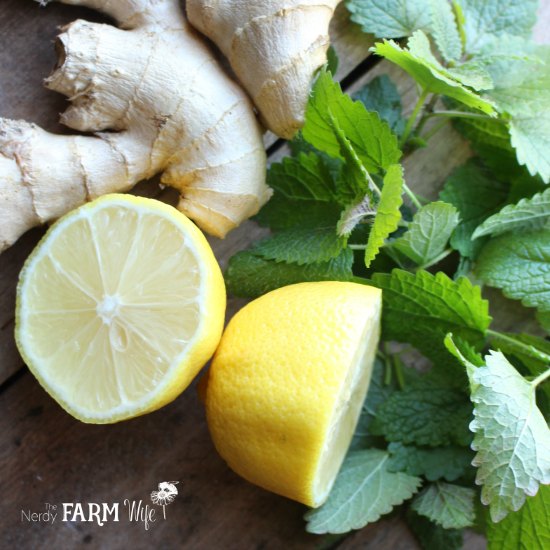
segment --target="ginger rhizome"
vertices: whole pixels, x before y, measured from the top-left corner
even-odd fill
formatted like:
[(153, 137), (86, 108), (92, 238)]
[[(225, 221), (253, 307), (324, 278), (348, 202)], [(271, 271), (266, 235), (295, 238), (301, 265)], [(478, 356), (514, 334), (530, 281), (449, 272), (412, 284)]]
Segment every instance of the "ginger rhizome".
[(65, 125), (75, 130), (95, 133), (95, 136), (62, 136), (49, 133), (28, 122), (0, 119), (0, 251), (11, 245), (28, 229), (56, 218), (86, 201), (107, 193), (129, 190), (139, 181), (162, 172), (162, 182), (177, 189), (182, 194), (178, 207), (207, 232), (220, 237), (257, 212), (271, 194), (265, 183), (266, 160), (261, 128), (256, 119), (252, 104), (240, 87), (226, 75), (208, 48), (186, 22), (180, 0), (62, 0), (68, 4), (82, 5), (100, 10), (113, 17), (121, 28), (78, 20), (64, 28), (58, 39), (59, 65), (46, 82), (46, 86), (67, 96), (72, 104), (60, 119)]
[(278, 136), (289, 139), (303, 126), (305, 110), (312, 80), (317, 69), (327, 62), (326, 54), (329, 44), (329, 24), (339, 0), (266, 0), (257, 2), (246, 0), (186, 0), (188, 20), (200, 31), (214, 41), (228, 59), (235, 73), (260, 111), (262, 122)]

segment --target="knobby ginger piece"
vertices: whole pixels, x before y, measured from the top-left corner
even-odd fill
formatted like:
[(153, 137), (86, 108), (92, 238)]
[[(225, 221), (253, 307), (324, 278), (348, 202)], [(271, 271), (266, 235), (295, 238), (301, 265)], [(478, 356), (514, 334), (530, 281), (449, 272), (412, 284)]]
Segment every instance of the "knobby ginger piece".
[(234, 71), (259, 110), (264, 124), (278, 136), (289, 139), (303, 126), (305, 111), (314, 74), (327, 60), (326, 54), (330, 43), (329, 34), (329, 24), (339, 0), (268, 0), (257, 2), (246, 0), (186, 0), (188, 20), (200, 31), (214, 41), (228, 59)]
[(208, 233), (221, 237), (257, 211), (269, 199), (270, 191), (265, 182), (266, 159), (261, 130), (250, 101), (240, 87), (225, 74), (208, 48), (188, 25), (179, 0), (62, 0), (66, 3), (99, 9), (117, 20), (121, 28), (78, 20), (63, 29), (57, 43), (59, 65), (46, 82), (46, 86), (69, 97), (72, 104), (60, 119), (67, 127), (84, 132), (93, 132), (95, 136), (62, 136), (49, 133), (31, 123), (0, 118), (0, 251), (10, 246), (28, 229), (56, 218), (84, 202), (104, 194), (129, 190), (139, 181), (162, 172), (162, 182), (177, 189), (181, 196), (178, 207)]

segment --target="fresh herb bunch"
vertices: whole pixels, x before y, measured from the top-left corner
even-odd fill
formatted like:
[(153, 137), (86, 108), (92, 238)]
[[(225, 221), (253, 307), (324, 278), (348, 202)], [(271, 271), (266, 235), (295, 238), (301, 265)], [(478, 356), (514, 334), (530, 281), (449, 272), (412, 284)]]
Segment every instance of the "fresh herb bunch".
[[(308, 531), (315, 533), (340, 533), (363, 527), (407, 500), (407, 520), (424, 548), (460, 548), (463, 528), (475, 527), (486, 532), (490, 548), (550, 548), (550, 433), (547, 423), (550, 407), (550, 343), (535, 335), (504, 333), (492, 331), (488, 305), (475, 281), (501, 289), (505, 295), (535, 309), (542, 329), (550, 332), (550, 188), (550, 48), (533, 44), (529, 36), (536, 17), (537, 0), (513, 3), (502, 0), (422, 0), (378, 2), (347, 0), (354, 21), (382, 40), (371, 51), (404, 69), (418, 84), (419, 95), (410, 117), (404, 118), (398, 90), (386, 75), (374, 79), (352, 99), (333, 81), (329, 68), (322, 69), (314, 85), (301, 134), (290, 145), (294, 155), (270, 166), (267, 180), (276, 193), (256, 219), (272, 230), (273, 235), (231, 259), (225, 278), (233, 295), (255, 297), (280, 286), (302, 281), (345, 280), (371, 284), (384, 290), (383, 345), (352, 447), (326, 504), (306, 514)], [(416, 148), (425, 145), (450, 120), (465, 137), (477, 155), (447, 179), (437, 201), (426, 203), (406, 185), (400, 160)], [(398, 353), (390, 353), (389, 342), (409, 343), (432, 362), (432, 368), (423, 374), (404, 365)], [(392, 40), (409, 36), (406, 44)]]

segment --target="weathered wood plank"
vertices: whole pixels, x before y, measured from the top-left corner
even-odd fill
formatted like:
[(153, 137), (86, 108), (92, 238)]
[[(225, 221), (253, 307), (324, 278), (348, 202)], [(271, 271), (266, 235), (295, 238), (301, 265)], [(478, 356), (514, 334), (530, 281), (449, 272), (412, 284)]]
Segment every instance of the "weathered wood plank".
[[(84, 544), (91, 548), (150, 548), (153, 544), (161, 548), (264, 548), (277, 550), (281, 548), (390, 548), (411, 550), (418, 547), (410, 532), (398, 517), (385, 519), (340, 541), (305, 534), (302, 518), (303, 507), (254, 487), (233, 474), (215, 453), (208, 435), (203, 412), (193, 387), (170, 405), (155, 413), (114, 426), (90, 426), (79, 423), (63, 412), (41, 388), (30, 374), (26, 373), (0, 395), (0, 461), (2, 501), (0, 505), (0, 542), (23, 548), (67, 548)], [(0, 115), (31, 119), (52, 130), (58, 130), (55, 113), (63, 109), (63, 99), (42, 89), (39, 82), (54, 62), (52, 50), (43, 46), (56, 33), (50, 26), (53, 20), (60, 24), (74, 19), (77, 11), (89, 18), (90, 12), (53, 4), (47, 13), (38, 13), (31, 1), (5, 0), (0, 19), (0, 76), (8, 66), (9, 78), (0, 78)], [(180, 480), (180, 496), (167, 509), (167, 521), (157, 522), (147, 534), (138, 525), (108, 524), (101, 528), (86, 524), (21, 524), (21, 509), (41, 511), (44, 503), (122, 501), (126, 498), (146, 500), (159, 481), (166, 479)], [(408, 182), (417, 192), (432, 197), (434, 189), (455, 166), (462, 163), (470, 154), (451, 129), (442, 132), (428, 150), (414, 153), (405, 163)], [(42, 232), (36, 229), (0, 258), (0, 375), (15, 371), (21, 364), (12, 340), (13, 294), (18, 268)], [(223, 266), (235, 251), (246, 247), (266, 232), (252, 222), (248, 222), (223, 241), (211, 239), (217, 257)], [(405, 95), (409, 109), (414, 90), (408, 78), (382, 64), (355, 85), (355, 89), (380, 72), (390, 72)], [(485, 546), (480, 536), (468, 533), (465, 547), (477, 550)], [(241, 301), (231, 300), (228, 314), (241, 307)], [(163, 199), (170, 200), (170, 192), (162, 192)]]

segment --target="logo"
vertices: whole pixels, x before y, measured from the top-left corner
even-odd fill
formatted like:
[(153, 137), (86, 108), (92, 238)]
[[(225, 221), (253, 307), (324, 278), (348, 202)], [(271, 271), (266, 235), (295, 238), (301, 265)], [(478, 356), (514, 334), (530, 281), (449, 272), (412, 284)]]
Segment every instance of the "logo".
[(174, 501), (178, 493), (177, 485), (178, 481), (163, 482), (158, 483), (158, 489), (151, 492), (150, 497), (152, 506), (142, 500), (136, 500), (124, 499), (123, 503), (117, 502), (105, 503), (89, 502), (85, 503), (75, 502), (63, 502), (59, 511), (57, 504), (45, 503), (43, 512), (34, 512), (30, 510), (21, 510), (21, 522), (38, 522), (53, 525), (59, 517), (61, 522), (77, 523), (82, 522), (95, 523), (101, 527), (109, 522), (120, 522), (121, 518), (127, 518), (128, 523), (141, 523), (146, 531), (158, 520), (156, 516), (157, 506), (162, 506), (163, 517), (166, 521), (166, 506)]
[(175, 485), (180, 482), (176, 481), (170, 482), (163, 482), (159, 483), (157, 491), (151, 491), (151, 501), (156, 505), (162, 505), (163, 511), (164, 521), (166, 518), (165, 505), (173, 502), (178, 494), (178, 491)]

